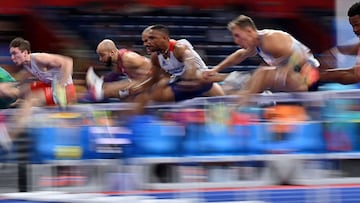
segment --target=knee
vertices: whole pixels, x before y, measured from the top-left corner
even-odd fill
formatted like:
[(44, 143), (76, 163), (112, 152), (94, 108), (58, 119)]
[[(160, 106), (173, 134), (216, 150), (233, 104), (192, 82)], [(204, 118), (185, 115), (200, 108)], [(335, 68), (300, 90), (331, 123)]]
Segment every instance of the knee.
[(224, 90), (222, 88), (219, 84), (215, 83), (214, 82), (213, 86), (210, 91), (211, 93), (210, 97), (211, 96), (224, 96), (225, 94)]

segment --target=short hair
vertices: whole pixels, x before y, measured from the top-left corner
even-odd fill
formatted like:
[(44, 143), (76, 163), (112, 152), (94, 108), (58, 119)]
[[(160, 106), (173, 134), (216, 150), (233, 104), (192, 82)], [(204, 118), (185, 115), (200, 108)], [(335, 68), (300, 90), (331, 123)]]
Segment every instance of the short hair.
[(18, 48), (22, 51), (23, 51), (27, 50), (30, 54), (31, 50), (30, 42), (29, 41), (22, 38), (22, 37), (18, 37), (14, 39), (10, 42), (9, 48), (13, 47)]
[(156, 25), (152, 25), (146, 28), (145, 30), (156, 30), (161, 32), (167, 35), (170, 35), (170, 32), (167, 26), (160, 24), (154, 24)]
[(357, 2), (353, 4), (349, 9), (347, 15), (348, 13), (348, 17), (352, 17), (356, 15), (360, 15), (360, 2)]
[(257, 29), (255, 24), (253, 20), (249, 17), (245, 15), (240, 15), (228, 23), (227, 28), (230, 30), (237, 26), (241, 28), (250, 27), (256, 30)]

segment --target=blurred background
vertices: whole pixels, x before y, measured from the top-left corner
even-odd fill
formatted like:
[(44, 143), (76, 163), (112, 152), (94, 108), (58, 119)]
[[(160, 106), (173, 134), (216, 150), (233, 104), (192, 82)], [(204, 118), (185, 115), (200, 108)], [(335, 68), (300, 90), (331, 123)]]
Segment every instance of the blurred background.
[[(281, 29), (290, 33), (313, 50), (314, 54), (319, 54), (333, 46), (336, 42), (336, 11), (347, 10), (346, 1), (341, 1), (342, 8), (336, 9), (336, 2), (332, 0), (313, 1), (309, 0), (298, 1), (284, 0), (228, 0), (220, 1), (212, 0), (205, 2), (200, 0), (186, 1), (179, 0), (171, 1), (124, 0), (125, 1), (109, 0), (98, 1), (92, 0), (64, 0), (47, 1), (37, 0), (30, 2), (23, 0), (16, 1), (8, 0), (3, 0), (1, 4), (1, 14), (0, 65), (11, 72), (17, 71), (10, 61), (8, 50), (8, 44), (15, 36), (22, 36), (31, 42), (33, 52), (49, 52), (60, 53), (74, 57), (75, 63), (74, 77), (79, 85), (83, 84), (84, 74), (89, 65), (97, 66), (96, 46), (103, 38), (109, 38), (115, 41), (120, 48), (128, 48), (145, 55), (141, 39), (141, 32), (147, 25), (159, 23), (168, 25), (173, 39), (187, 38), (203, 56), (207, 65), (211, 66), (215, 65), (238, 48), (233, 42), (230, 34), (226, 27), (229, 21), (240, 14), (250, 15), (255, 21), (259, 29), (271, 28), (276, 29)], [(240, 64), (245, 67), (258, 64), (257, 58), (252, 58)], [(341, 30), (348, 29), (347, 19), (341, 19)], [(352, 31), (345, 36), (352, 38)]]

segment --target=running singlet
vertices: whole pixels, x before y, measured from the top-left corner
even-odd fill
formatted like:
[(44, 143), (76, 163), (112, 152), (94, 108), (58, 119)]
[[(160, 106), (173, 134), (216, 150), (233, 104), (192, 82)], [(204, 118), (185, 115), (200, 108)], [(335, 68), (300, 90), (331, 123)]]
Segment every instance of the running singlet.
[[(295, 72), (300, 72), (304, 79), (303, 83), (304, 82), (310, 90), (316, 84), (319, 78), (318, 68), (320, 65), (319, 60), (315, 59), (309, 48), (303, 44), (287, 33), (282, 31), (274, 31), (277, 32), (281, 32), (285, 34), (290, 36), (292, 40), (292, 47), (293, 53), (291, 57), (285, 56), (276, 58), (269, 54), (264, 52), (260, 47), (257, 47), (257, 51), (258, 53), (268, 65), (272, 66), (281, 67), (288, 65), (292, 66)], [(286, 81), (286, 74), (280, 76), (278, 72), (276, 77), (278, 77), (281, 85), (285, 87)], [(269, 30), (261, 30), (257, 32), (261, 40), (263, 35), (269, 32), (274, 32)]]
[(170, 40), (169, 49), (169, 58), (167, 59), (160, 53), (158, 53), (158, 58), (161, 68), (170, 74), (176, 76), (180, 76), (184, 73), (185, 69), (185, 64), (177, 59), (174, 55), (173, 51), (174, 51), (175, 44), (183, 44), (187, 46), (193, 53), (192, 53), (195, 58), (196, 62), (197, 63), (198, 63), (200, 68), (198, 69), (208, 69), (208, 68), (199, 55), (193, 48), (193, 46), (185, 39), (178, 40), (178, 41), (172, 39)]
[[(306, 57), (306, 62), (310, 63), (313, 67), (317, 67), (321, 66), (317, 59), (314, 58), (313, 54), (311, 54), (310, 49), (300, 42), (287, 33), (282, 31), (276, 31), (278, 32), (282, 32), (290, 36), (292, 40), (292, 47), (293, 51), (298, 53), (301, 57), (305, 59)], [(289, 57), (283, 57), (275, 58), (271, 55), (267, 53), (266, 53), (259, 47), (257, 47), (257, 51), (258, 53), (268, 65), (273, 66), (282, 66), (288, 64)], [(269, 30), (261, 30), (257, 32), (260, 38), (267, 32), (269, 32)]]
[[(42, 71), (38, 66), (35, 61), (31, 59), (31, 65), (29, 66), (25, 66), (26, 69), (38, 79), (44, 83), (47, 83), (51, 84), (52, 80), (57, 79), (59, 80), (61, 77), (62, 72), (61, 74), (60, 68), (52, 68), (46, 71)], [(72, 84), (73, 82), (71, 77), (69, 77), (67, 83), (66, 81), (66, 85)], [(38, 54), (36, 53), (32, 53), (31, 56), (35, 56)]]
[[(15, 82), (15, 80), (7, 71), (0, 67), (0, 82)], [(8, 108), (10, 104), (16, 101), (16, 98), (0, 98), (0, 109)]]
[[(42, 71), (38, 66), (35, 61), (31, 59), (31, 61), (30, 66), (25, 66), (25, 68), (39, 80), (30, 84), (30, 89), (33, 91), (42, 89), (44, 93), (46, 100), (46, 104), (49, 105), (53, 105), (55, 104), (53, 96), (52, 81), (55, 79), (59, 80), (61, 77), (62, 72), (61, 74), (60, 68), (54, 68), (50, 69), (47, 71)], [(71, 75), (67, 80), (65, 90), (66, 88), (66, 95), (68, 103), (75, 103), (76, 99), (76, 94), (75, 87), (72, 80), (72, 79)], [(38, 53), (32, 53), (31, 56), (34, 56)]]
[[(176, 59), (173, 53), (175, 44), (184, 44), (189, 47), (192, 51), (196, 61), (199, 65), (199, 69), (208, 69), (206, 65), (201, 58), (198, 53), (194, 50), (192, 46), (186, 39), (182, 39), (177, 41), (171, 39), (169, 46), (169, 58), (166, 60), (162, 54), (158, 53), (158, 57), (161, 68), (170, 74), (176, 76), (180, 76), (184, 73), (185, 69), (185, 64)], [(174, 98), (176, 102), (200, 96), (211, 89), (213, 84), (209, 83), (205, 84), (200, 87), (189, 90), (185, 90), (177, 85), (177, 83), (171, 83), (170, 86), (174, 94)]]
[(120, 49), (118, 52), (118, 56), (119, 54), (118, 58), (117, 69), (120, 73), (124, 74), (128, 74), (125, 72), (125, 68), (122, 61), (122, 57), (124, 53), (128, 51), (127, 49)]
[[(152, 72), (150, 66), (149, 70), (141, 72), (140, 70), (126, 71), (122, 59), (123, 55), (127, 52), (131, 52), (130, 50), (124, 49), (120, 49), (118, 52), (119, 56), (118, 57), (117, 70), (122, 74), (126, 76), (131, 79), (139, 79), (144, 77), (145, 76), (147, 77), (145, 78), (151, 77)], [(149, 60), (145, 57), (143, 57), (144, 60)]]

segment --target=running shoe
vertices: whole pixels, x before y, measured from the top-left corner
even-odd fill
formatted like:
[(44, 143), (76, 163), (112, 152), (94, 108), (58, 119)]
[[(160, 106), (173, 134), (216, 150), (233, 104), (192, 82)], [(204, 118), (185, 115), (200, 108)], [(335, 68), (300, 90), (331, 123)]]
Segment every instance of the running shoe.
[(89, 67), (89, 68), (86, 75), (86, 83), (90, 92), (95, 100), (96, 101), (100, 101), (104, 99), (102, 87), (102, 86), (104, 82), (102, 77), (97, 76), (93, 69), (93, 67)]
[(12, 141), (10, 137), (5, 123), (4, 124), (2, 120), (0, 123), (0, 144), (1, 148), (7, 152), (9, 152), (11, 150), (12, 146)]
[(55, 103), (61, 107), (62, 108), (66, 108), (67, 104), (66, 89), (64, 85), (60, 85), (57, 80), (53, 80), (52, 83), (53, 92), (53, 96)]

